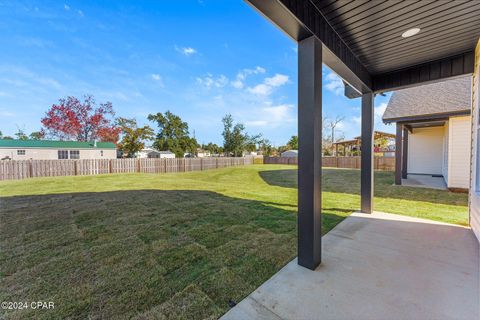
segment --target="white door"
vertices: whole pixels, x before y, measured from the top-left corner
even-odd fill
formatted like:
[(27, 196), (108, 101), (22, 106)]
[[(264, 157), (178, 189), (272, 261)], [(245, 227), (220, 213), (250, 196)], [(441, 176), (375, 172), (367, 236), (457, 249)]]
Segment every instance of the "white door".
[(444, 126), (439, 127), (419, 128), (413, 129), (413, 132), (409, 134), (408, 145), (408, 153), (407, 172), (410, 174), (429, 174), (442, 175), (443, 156), (444, 134)]

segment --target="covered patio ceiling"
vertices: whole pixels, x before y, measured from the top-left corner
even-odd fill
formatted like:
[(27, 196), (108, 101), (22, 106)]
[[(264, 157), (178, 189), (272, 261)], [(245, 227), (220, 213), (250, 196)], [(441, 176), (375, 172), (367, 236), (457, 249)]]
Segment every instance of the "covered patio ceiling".
[[(391, 0), (387, 1), (343, 0), (246, 0), (297, 42), (314, 35), (323, 43), (323, 62), (359, 92), (364, 93), (369, 91), (380, 92), (461, 75), (473, 73), (474, 49), (480, 35), (480, 2), (459, 0), (455, 1), (436, 1), (432, 0), (412, 1)], [(406, 38), (401, 34), (416, 28), (420, 29), (418, 33)]]
[[(373, 213), (373, 114), (374, 94), (470, 74), (474, 72), (475, 46), (480, 36), (480, 1), (406, 1), (392, 0), (388, 1), (344, 0), (245, 0), (298, 43), (298, 135), (299, 139), (298, 176), (298, 264), (313, 270), (321, 263), (321, 219), (322, 99), (322, 64), (326, 65), (342, 78), (347, 84), (345, 92), (349, 97), (361, 97), (361, 138), (362, 142), (361, 165), (361, 212)], [(404, 127), (397, 124), (397, 140), (402, 139)], [(396, 171), (401, 173), (402, 161), (396, 161)], [(396, 159), (400, 159), (401, 148), (396, 149)]]

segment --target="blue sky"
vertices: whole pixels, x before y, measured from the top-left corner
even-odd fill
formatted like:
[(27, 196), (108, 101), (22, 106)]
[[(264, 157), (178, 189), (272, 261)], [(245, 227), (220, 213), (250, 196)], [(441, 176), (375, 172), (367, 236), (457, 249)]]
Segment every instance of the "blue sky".
[[(93, 94), (98, 102), (111, 101), (118, 116), (135, 117), (139, 123), (147, 123), (147, 114), (170, 110), (189, 123), (190, 129), (200, 143), (214, 142), (221, 144), (221, 117), (230, 112), (235, 120), (244, 123), (249, 133), (261, 133), (276, 145), (282, 145), (297, 131), (297, 46), (293, 41), (241, 0), (123, 1), (0, 1), (0, 119), (0, 131), (11, 136), (19, 127), (29, 132), (40, 129), (40, 119), (49, 107), (63, 97)], [(347, 139), (360, 133), (360, 99), (349, 100), (342, 96), (343, 89), (340, 79), (324, 67), (324, 115), (329, 119), (341, 114), (347, 118), (339, 127)], [(380, 118), (390, 95), (375, 98), (376, 129), (393, 132), (394, 127), (382, 125)]]

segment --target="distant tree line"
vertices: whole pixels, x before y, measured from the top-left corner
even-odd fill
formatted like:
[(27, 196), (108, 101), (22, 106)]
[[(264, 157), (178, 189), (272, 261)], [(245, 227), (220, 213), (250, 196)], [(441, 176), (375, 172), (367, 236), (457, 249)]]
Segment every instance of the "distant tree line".
[(114, 142), (124, 157), (133, 157), (145, 147), (146, 142), (151, 141), (153, 147), (159, 150), (168, 150), (175, 153), (176, 157), (182, 157), (187, 153), (195, 156), (199, 148), (216, 155), (224, 155), (237, 157), (242, 156), (247, 152), (260, 150), (269, 153), (273, 148), (268, 140), (263, 138), (261, 134), (250, 135), (246, 132), (243, 124), (234, 122), (233, 118), (229, 113), (222, 119), (223, 127), (223, 145), (220, 146), (212, 142), (200, 145), (190, 133), (188, 123), (184, 121), (178, 116), (169, 111), (150, 114), (146, 118), (157, 127), (156, 131), (149, 125), (139, 126), (135, 118), (115, 117), (115, 113), (111, 102), (97, 103), (92, 95), (87, 95), (81, 99), (71, 96), (61, 99), (50, 107), (41, 119), (42, 128), (27, 135), (24, 130), (19, 128), (14, 136), (4, 136), (0, 130), (0, 139), (36, 140), (49, 139), (81, 141)]
[[(158, 128), (154, 130), (150, 125), (138, 126), (136, 118), (115, 117), (115, 113), (111, 102), (97, 103), (92, 95), (86, 95), (82, 100), (72, 96), (61, 99), (48, 109), (41, 121), (43, 127), (39, 130), (28, 134), (22, 129), (18, 128), (14, 136), (4, 136), (0, 130), (0, 139), (36, 140), (47, 139), (112, 142), (116, 143), (118, 148), (124, 157), (133, 157), (144, 148), (147, 141), (152, 141), (153, 147), (159, 150), (170, 150), (178, 157), (182, 157), (187, 153), (195, 156), (200, 148), (214, 155), (224, 155), (237, 157), (242, 156), (247, 152), (256, 151), (267, 156), (279, 155), (286, 150), (298, 150), (298, 136), (292, 136), (286, 144), (278, 147), (273, 146), (271, 142), (260, 134), (251, 135), (245, 131), (245, 126), (241, 123), (235, 122), (231, 114), (225, 115), (222, 119), (223, 128), (222, 135), (224, 144), (220, 146), (211, 142), (200, 145), (194, 136), (190, 135), (188, 123), (184, 121), (178, 116), (169, 111), (150, 114), (146, 118)], [(332, 155), (335, 142), (344, 138), (343, 133), (338, 129), (344, 120), (344, 116), (338, 116), (334, 119), (323, 119), (322, 146), (324, 155)]]

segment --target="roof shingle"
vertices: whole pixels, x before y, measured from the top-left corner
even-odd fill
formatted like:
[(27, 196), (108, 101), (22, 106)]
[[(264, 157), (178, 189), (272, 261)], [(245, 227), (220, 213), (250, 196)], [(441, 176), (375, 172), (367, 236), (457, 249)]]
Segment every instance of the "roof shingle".
[(443, 114), (447, 116), (451, 113), (455, 114), (463, 111), (467, 114), (471, 109), (471, 76), (445, 81), (399, 90), (393, 93), (383, 116), (383, 122), (393, 122), (400, 119), (418, 118), (422, 116), (438, 115)]

